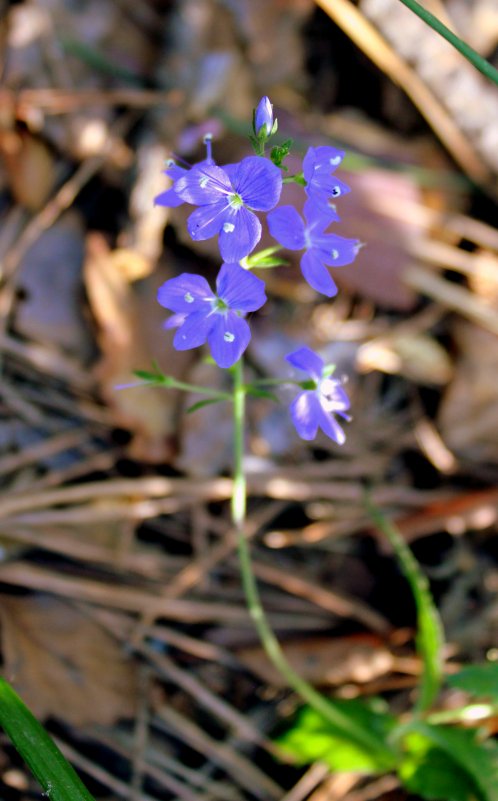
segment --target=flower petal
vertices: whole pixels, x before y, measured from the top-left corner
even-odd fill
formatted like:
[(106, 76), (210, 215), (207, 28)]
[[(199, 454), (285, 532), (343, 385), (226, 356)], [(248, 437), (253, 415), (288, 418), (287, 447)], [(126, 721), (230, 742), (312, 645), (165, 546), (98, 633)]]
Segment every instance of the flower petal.
[(246, 321), (234, 312), (229, 311), (227, 314), (216, 314), (213, 316), (214, 324), (208, 336), (208, 340), (212, 356), (216, 363), (223, 368), (228, 368), (238, 361), (248, 345), (251, 337), (250, 328)]
[(320, 236), (312, 237), (313, 249), (315, 249), (325, 264), (335, 267), (341, 267), (352, 263), (356, 258), (360, 245), (359, 240), (346, 238), (333, 234), (323, 234)]
[(258, 218), (250, 211), (243, 207), (236, 209), (229, 209), (226, 213), (221, 226), (219, 237), (219, 247), (223, 261), (229, 263), (237, 263), (251, 252), (261, 238), (261, 224)]
[(335, 221), (340, 221), (340, 218), (335, 208), (335, 206), (328, 204), (326, 209), (322, 204), (318, 204), (314, 199), (309, 198), (305, 203), (303, 211), (306, 222), (306, 230), (311, 238), (321, 235), (330, 224)]
[(318, 424), (321, 429), (327, 436), (340, 445), (344, 444), (346, 439), (344, 431), (335, 418), (332, 413), (328, 413), (319, 405), (320, 409), (317, 415)]
[(176, 313), (189, 314), (204, 310), (208, 312), (211, 308), (207, 305), (207, 301), (214, 300), (215, 296), (204, 277), (196, 274), (184, 273), (167, 281), (158, 289), (157, 296), (158, 302), (164, 307)]
[(314, 391), (303, 391), (293, 400), (289, 407), (292, 420), (299, 436), (305, 440), (311, 440), (315, 438), (317, 433), (320, 418), (321, 408), (317, 397)]
[(314, 169), (319, 171), (332, 172), (340, 165), (345, 155), (344, 151), (338, 149), (331, 146), (320, 146), (313, 149), (314, 163)]
[(222, 197), (234, 192), (228, 176), (223, 169), (215, 165), (203, 163), (196, 164), (184, 175), (175, 182), (174, 189), (184, 201), (197, 205), (204, 205), (219, 202)]
[(303, 347), (285, 356), (285, 359), (293, 366), (308, 373), (313, 378), (318, 382), (321, 380), (324, 363), (323, 359), (308, 347)]
[(281, 170), (268, 159), (260, 156), (250, 156), (245, 158), (231, 170), (232, 182), (235, 190), (241, 197), (247, 206), (258, 211), (267, 211), (273, 208), (279, 201), (282, 187), (282, 179)]
[(188, 315), (183, 324), (177, 331), (174, 338), (173, 343), (176, 350), (186, 350), (197, 347), (204, 344), (207, 338), (213, 324), (213, 315), (206, 314), (206, 312), (198, 312)]
[(187, 228), (190, 235), (193, 240), (206, 240), (218, 234), (226, 219), (230, 219), (230, 209), (224, 199), (220, 199), (217, 203), (199, 206), (189, 217), (187, 221)]
[(268, 214), (267, 219), (269, 230), (273, 238), (277, 240), (282, 246), (290, 250), (300, 250), (306, 248), (305, 226), (301, 217), (293, 206), (281, 206)]
[(231, 310), (245, 312), (255, 311), (266, 303), (265, 285), (263, 281), (248, 270), (244, 269), (238, 264), (223, 263), (219, 272), (216, 283), (218, 297), (222, 299)]
[(317, 291), (329, 297), (334, 297), (337, 293), (337, 287), (325, 265), (322, 256), (322, 251), (312, 248), (303, 255), (300, 264), (303, 276), (309, 285)]
[(162, 326), (165, 330), (169, 330), (180, 327), (185, 321), (188, 315), (181, 313), (176, 313), (172, 315), (172, 316), (165, 320)]
[(156, 205), (173, 208), (182, 205), (184, 201), (178, 195), (173, 187), (161, 193), (154, 198), (154, 205)]

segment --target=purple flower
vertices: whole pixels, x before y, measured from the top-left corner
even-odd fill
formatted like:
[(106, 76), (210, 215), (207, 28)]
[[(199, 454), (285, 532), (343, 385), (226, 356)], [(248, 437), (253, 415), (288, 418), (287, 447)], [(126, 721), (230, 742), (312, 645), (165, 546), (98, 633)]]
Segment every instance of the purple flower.
[(178, 350), (185, 350), (201, 346), (208, 341), (213, 359), (220, 367), (227, 368), (233, 365), (241, 356), (250, 341), (250, 327), (243, 317), (246, 313), (254, 311), (264, 305), (266, 299), (264, 282), (237, 264), (225, 264), (221, 266), (216, 282), (216, 295), (211, 289), (205, 278), (195, 274), (184, 273), (165, 282), (158, 290), (158, 300), (160, 304), (174, 313), (174, 324), (179, 326), (174, 338), (174, 347)]
[(332, 172), (339, 166), (344, 157), (344, 152), (330, 146), (322, 146), (317, 148), (309, 147), (303, 161), (303, 173), (306, 184), (305, 190), (309, 198), (313, 200), (324, 212), (335, 215), (335, 210), (330, 204), (330, 200), (349, 192), (350, 188), (340, 180), (332, 176)]
[(259, 139), (262, 135), (265, 139), (272, 135), (274, 122), (273, 117), (273, 107), (268, 97), (264, 95), (259, 102), (254, 114), (254, 133)]
[(214, 165), (197, 165), (177, 180), (173, 188), (182, 200), (200, 207), (189, 216), (187, 225), (190, 236), (195, 240), (206, 240), (218, 234), (221, 256), (225, 262), (235, 263), (246, 257), (253, 249), (261, 237), (261, 224), (253, 211), (267, 211), (273, 208), (279, 200), (282, 184), (281, 171), (265, 157), (251, 156), (243, 159), (240, 163), (228, 165), (222, 168)]
[(345, 434), (333, 415), (338, 415), (347, 420), (351, 419), (346, 412), (350, 407), (350, 401), (339, 380), (332, 378), (322, 359), (309, 348), (304, 347), (289, 354), (284, 358), (293, 366), (308, 373), (311, 379), (312, 388), (300, 392), (292, 402), (290, 406), (291, 417), (298, 434), (303, 440), (313, 440), (316, 436), (319, 428), (329, 437), (341, 446), (345, 441)]
[[(185, 167), (178, 166), (172, 158), (167, 161), (167, 169), (162, 172), (174, 183), (172, 187), (156, 196), (154, 200), (154, 205), (159, 205), (173, 208), (181, 205), (185, 202), (177, 193), (174, 186), (176, 182), (191, 169), (191, 166)], [(212, 157), (212, 135), (208, 133), (203, 140), (206, 147), (206, 159), (198, 163), (196, 166), (211, 165), (215, 163)]]
[(305, 223), (293, 206), (282, 206), (269, 213), (267, 220), (271, 235), (284, 247), (290, 250), (306, 250), (300, 261), (301, 270), (306, 281), (317, 291), (329, 297), (337, 295), (337, 287), (325, 265), (338, 267), (350, 264), (355, 258), (360, 246), (359, 240), (345, 238), (325, 231), (331, 221), (330, 216), (322, 211), (314, 202), (308, 200), (304, 207)]
[[(179, 196), (176, 192), (173, 186), (161, 193), (154, 198), (154, 205), (158, 205), (173, 208), (182, 205), (184, 201)], [(185, 174), (189, 169), (177, 165), (173, 160), (169, 160), (167, 164), (167, 169), (162, 172), (169, 177), (171, 181), (175, 182)]]

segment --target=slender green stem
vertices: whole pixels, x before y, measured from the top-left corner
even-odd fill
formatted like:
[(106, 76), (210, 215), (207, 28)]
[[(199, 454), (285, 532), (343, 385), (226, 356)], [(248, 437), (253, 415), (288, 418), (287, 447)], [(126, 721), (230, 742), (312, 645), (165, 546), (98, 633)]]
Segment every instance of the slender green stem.
[(428, 25), (445, 39), (456, 49), (477, 69), (495, 84), (498, 85), (498, 70), (493, 66), (464, 41), (457, 36), (436, 17), (415, 0), (399, 0)]
[(228, 392), (222, 392), (222, 391), (207, 387), (190, 384), (185, 382), (179, 381), (177, 379), (171, 378), (166, 385), (170, 388), (192, 393), (201, 394), (222, 400), (231, 400), (233, 396)]
[(233, 442), (233, 472), (232, 521), (236, 531), (239, 560), (243, 587), (249, 612), (266, 653), (268, 657), (289, 685), (299, 696), (345, 736), (371, 753), (384, 755), (387, 767), (392, 765), (392, 753), (380, 742), (378, 737), (372, 735), (335, 707), (298, 674), (294, 670), (287, 660), (269, 622), (262, 605), (258, 588), (252, 565), (249, 545), (245, 529), (247, 494), (244, 467), (245, 401), (246, 389), (243, 380), (243, 363), (242, 358), (236, 365), (234, 370), (233, 403), (233, 419), (234, 423)]

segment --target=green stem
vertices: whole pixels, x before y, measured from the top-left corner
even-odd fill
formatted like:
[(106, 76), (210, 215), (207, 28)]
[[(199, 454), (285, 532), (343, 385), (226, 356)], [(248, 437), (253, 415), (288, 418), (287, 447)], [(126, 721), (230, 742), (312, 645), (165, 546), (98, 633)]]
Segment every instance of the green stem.
[(436, 17), (417, 2), (417, 0), (399, 0), (422, 20), (451, 44), (456, 49), (477, 69), (495, 84), (498, 85), (498, 70), (493, 66), (464, 41), (457, 36)]
[[(199, 394), (204, 394), (204, 395), (222, 400), (231, 400), (232, 398), (231, 394), (207, 387), (189, 384), (170, 377), (166, 377), (169, 379), (166, 384), (168, 388)], [(160, 384), (165, 382), (160, 382)]]
[(299, 696), (335, 728), (340, 730), (342, 734), (371, 753), (385, 755), (386, 766), (392, 765), (392, 753), (374, 736), (359, 726), (350, 718), (335, 707), (298, 674), (294, 670), (287, 660), (269, 622), (262, 605), (256, 580), (253, 570), (248, 540), (245, 530), (247, 496), (246, 479), (244, 469), (245, 400), (246, 390), (243, 379), (243, 363), (242, 358), (234, 367), (233, 406), (234, 431), (233, 436), (233, 468), (232, 521), (236, 532), (238, 552), (243, 587), (248, 609), (267, 656), (289, 685)]

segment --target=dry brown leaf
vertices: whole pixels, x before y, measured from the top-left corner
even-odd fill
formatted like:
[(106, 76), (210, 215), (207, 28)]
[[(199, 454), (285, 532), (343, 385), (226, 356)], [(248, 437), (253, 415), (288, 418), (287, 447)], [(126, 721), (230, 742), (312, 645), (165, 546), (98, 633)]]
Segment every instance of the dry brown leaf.
[(498, 336), (463, 320), (459, 319), (454, 332), (454, 336), (460, 349), (460, 358), (455, 365), (455, 376), (443, 399), (438, 420), (438, 427), (445, 442), (460, 458), (498, 463)]
[(8, 175), (10, 189), (16, 201), (30, 211), (37, 211), (41, 209), (47, 200), (55, 183), (56, 176), (54, 158), (46, 144), (26, 131), (4, 130), (0, 132), (0, 155), (3, 160)]
[(82, 364), (87, 360), (95, 347), (93, 339), (82, 311), (82, 267), (84, 255), (84, 234), (81, 216), (74, 210), (69, 210), (54, 225), (44, 231), (23, 257), (15, 277), (16, 289), (21, 292), (21, 299), (17, 302), (14, 320), (16, 332), (35, 342), (52, 345), (77, 357)]
[(130, 276), (135, 276), (138, 268), (142, 273), (147, 262), (139, 254), (128, 253), (129, 261), (134, 267), (123, 269), (125, 259), (123, 250), (111, 252), (101, 234), (92, 234), (88, 241), (88, 250), (84, 273), (88, 297), (98, 328), (98, 339), (102, 355), (96, 371), (102, 395), (115, 414), (116, 426), (130, 430), (134, 435), (129, 450), (131, 457), (148, 462), (165, 462), (173, 455), (172, 439), (176, 429), (176, 399), (174, 393), (155, 387), (145, 386), (123, 389), (117, 387), (134, 382), (134, 371), (138, 369), (150, 370), (154, 358), (164, 365), (166, 372), (178, 372), (178, 367), (186, 363), (184, 355), (178, 356), (171, 346), (172, 338), (161, 331), (161, 322), (165, 315), (155, 299), (156, 285), (154, 279), (142, 284), (140, 293), (130, 283)]
[[(284, 655), (294, 670), (305, 680), (315, 685), (337, 685), (350, 682), (359, 683), (366, 683), (386, 674), (395, 668), (396, 659), (379, 638), (369, 635), (356, 635), (348, 637), (313, 638), (291, 641), (282, 644)], [(239, 650), (237, 655), (241, 662), (264, 681), (274, 686), (281, 687), (286, 686), (286, 679), (273, 667), (261, 646)]]
[(444, 385), (451, 379), (453, 370), (450, 358), (442, 346), (429, 334), (421, 332), (411, 332), (395, 331), (385, 336), (376, 338), (364, 344), (359, 348), (357, 356), (357, 365), (359, 370), (363, 372), (369, 372), (373, 370), (379, 370), (387, 373), (403, 375), (409, 379), (418, 383), (432, 385)]
[(34, 594), (26, 597), (3, 596), (0, 611), (2, 630), (1, 639), (4, 665), (3, 672), (36, 716), (42, 718), (55, 716), (75, 726), (94, 724), (108, 725), (120, 718), (133, 716), (135, 710), (138, 684), (135, 665), (112, 636), (86, 614), (84, 605), (69, 603), (45, 594)]

